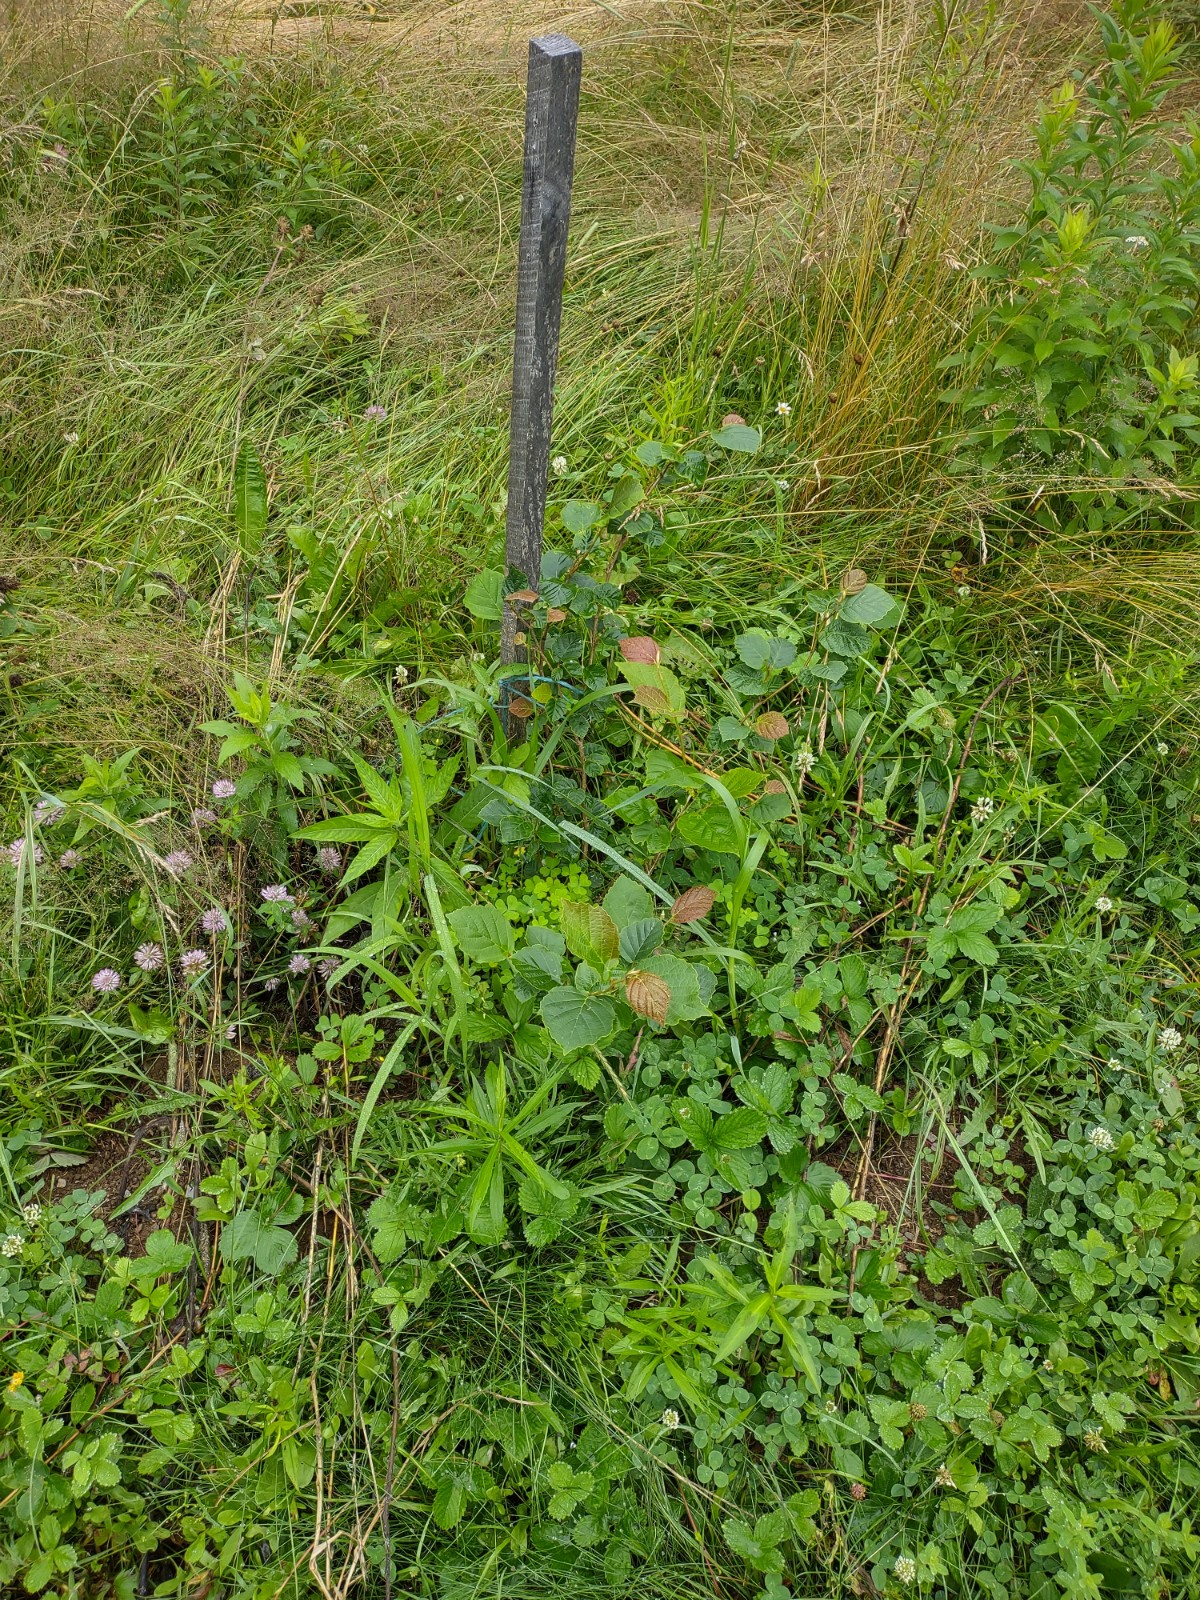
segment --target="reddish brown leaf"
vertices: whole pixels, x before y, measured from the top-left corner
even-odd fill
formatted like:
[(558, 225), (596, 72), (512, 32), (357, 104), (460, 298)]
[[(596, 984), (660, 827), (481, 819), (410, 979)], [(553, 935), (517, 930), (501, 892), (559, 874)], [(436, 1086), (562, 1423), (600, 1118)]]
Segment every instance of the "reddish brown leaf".
[(563, 609), (556, 607), (550, 607), (547, 613), (547, 622), (550, 624), (557, 624), (566, 620), (568, 613)]
[(670, 1005), (671, 991), (666, 981), (657, 975), (631, 968), (625, 978), (625, 988), (626, 998), (632, 1010), (637, 1014), (659, 1025), (665, 1024)]
[(745, 419), (736, 413), (729, 413), (722, 420), (722, 427), (734, 426), (735, 425), (745, 426)]
[(770, 779), (765, 783), (764, 794), (781, 794), (787, 792), (787, 787), (784, 782), (778, 779)]
[(626, 662), (659, 665), (661, 658), (660, 649), (655, 640), (648, 636), (629, 636), (620, 641), (619, 648), (623, 658)]
[(230, 1377), (237, 1370), (232, 1365), (224, 1364), (218, 1364), (215, 1368), (215, 1376), (219, 1379)]
[(771, 741), (776, 741), (787, 736), (790, 730), (787, 720), (781, 713), (774, 711), (768, 711), (759, 716), (755, 725), (756, 731), (759, 737)]
[(859, 593), (866, 587), (869, 580), (867, 574), (860, 569), (850, 568), (843, 575), (841, 581), (842, 592), (847, 595), (854, 595)]
[(670, 913), (670, 921), (675, 924), (683, 924), (702, 919), (709, 913), (716, 901), (716, 896), (713, 890), (707, 886), (696, 885), (682, 893), (673, 903)]
[(511, 716), (520, 720), (528, 719), (533, 714), (534, 708), (530, 701), (521, 697), (515, 697), (509, 703), (507, 709)]
[(511, 604), (522, 606), (528, 606), (536, 603), (539, 595), (531, 589), (521, 589), (510, 593), (504, 597)]

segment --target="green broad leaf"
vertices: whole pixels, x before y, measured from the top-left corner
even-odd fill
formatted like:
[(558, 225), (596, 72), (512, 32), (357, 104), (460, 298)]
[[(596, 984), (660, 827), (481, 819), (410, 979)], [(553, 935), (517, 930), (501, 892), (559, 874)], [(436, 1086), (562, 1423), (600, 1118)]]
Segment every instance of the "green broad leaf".
[(633, 698), (636, 704), (654, 716), (662, 715), (677, 719), (683, 716), (686, 710), (686, 692), (678, 677), (668, 668), (652, 663), (621, 661), (619, 665), (621, 673), (635, 691)]
[(406, 1251), (408, 1234), (405, 1224), (406, 1208), (391, 1194), (383, 1194), (374, 1201), (368, 1211), (368, 1221), (372, 1229), (371, 1243), (374, 1254), (385, 1265), (400, 1259)]
[(561, 986), (544, 995), (540, 1008), (542, 1018), (551, 1037), (562, 1052), (569, 1052), (598, 1045), (608, 1038), (615, 1028), (617, 1020), (616, 1008), (604, 997), (586, 995), (572, 987)]
[(741, 856), (744, 840), (727, 808), (720, 801), (713, 801), (708, 805), (685, 812), (676, 819), (675, 830), (683, 840), (694, 847), (722, 854)]
[(644, 485), (640, 476), (632, 472), (627, 472), (618, 481), (613, 490), (608, 509), (609, 521), (617, 521), (622, 519), (645, 499)]
[(708, 1108), (692, 1098), (688, 1097), (675, 1103), (672, 1109), (677, 1122), (695, 1148), (706, 1153), (717, 1154), (713, 1140), (714, 1115)]
[(790, 1003), (795, 1013), (795, 1019), (797, 1026), (806, 1031), (817, 1032), (820, 1028), (819, 1009), (823, 999), (822, 991), (817, 987), (805, 986), (795, 991)]
[(647, 750), (645, 757), (646, 786), (666, 792), (677, 790), (688, 792), (702, 788), (704, 780), (696, 769), (668, 751), (653, 747)]
[(565, 901), (560, 910), (560, 923), (567, 947), (573, 956), (599, 971), (617, 958), (619, 951), (619, 933), (617, 924), (607, 910), (600, 906)]
[(257, 555), (266, 525), (268, 512), (268, 496), (266, 475), (255, 447), (249, 439), (244, 439), (240, 445), (235, 462), (233, 480), (233, 496), (234, 518), (241, 554), (249, 560)]
[(465, 955), (476, 963), (496, 964), (512, 954), (515, 940), (512, 927), (505, 915), (494, 905), (483, 904), (464, 907), (449, 912), (447, 918)]
[(759, 1111), (746, 1106), (742, 1106), (715, 1120), (713, 1131), (713, 1143), (720, 1150), (738, 1150), (751, 1148), (759, 1144), (766, 1134), (768, 1125), (766, 1117)]
[(479, 620), (499, 623), (503, 614), (504, 573), (492, 569), (482, 569), (467, 587), (464, 598), (468, 611)]
[(731, 452), (753, 454), (758, 451), (762, 443), (762, 435), (759, 430), (746, 424), (730, 423), (714, 431), (709, 435), (717, 445)]
[(981, 965), (993, 965), (998, 959), (998, 951), (996, 945), (984, 934), (966, 931), (955, 935), (958, 951), (962, 955)]
[(564, 527), (567, 531), (576, 536), (584, 534), (597, 524), (603, 518), (603, 512), (600, 506), (595, 503), (577, 500), (570, 500), (562, 508), (561, 519)]
[(903, 616), (903, 605), (881, 587), (870, 583), (857, 593), (848, 596), (841, 602), (840, 619), (847, 623), (863, 625), (879, 630), (889, 630), (898, 625)]
[(666, 1018), (666, 1026), (671, 1027), (683, 1022), (696, 1020), (708, 1014), (713, 985), (711, 981), (713, 976), (708, 969), (669, 954), (661, 953), (651, 955), (639, 961), (641, 969), (660, 978), (667, 984), (671, 997)]
[(623, 929), (629, 925), (654, 917), (656, 909), (655, 899), (645, 887), (623, 874), (615, 880), (605, 895), (602, 904), (618, 929)]
[(543, 995), (561, 982), (563, 961), (562, 953), (536, 945), (523, 947), (513, 955), (513, 965), (519, 998), (528, 998)]
[(641, 964), (661, 943), (663, 932), (662, 924), (655, 918), (648, 918), (631, 923), (621, 928), (619, 939), (619, 958), (627, 967)]
[(256, 1267), (264, 1273), (275, 1274), (296, 1258), (298, 1248), (296, 1238), (284, 1229), (262, 1219), (255, 1209), (245, 1209), (223, 1227), (220, 1242), (221, 1253), (226, 1260), (232, 1262), (252, 1258)]
[(437, 1526), (445, 1532), (454, 1528), (462, 1518), (466, 1507), (466, 1490), (463, 1484), (456, 1480), (443, 1480), (437, 1487), (433, 1504), (433, 1518)]
[(315, 1475), (316, 1460), (315, 1449), (312, 1443), (292, 1437), (285, 1438), (281, 1445), (281, 1456), (286, 1475), (296, 1489), (306, 1489)]
[(795, 661), (797, 654), (796, 646), (788, 640), (768, 635), (760, 630), (752, 630), (736, 638), (735, 647), (740, 658), (748, 667), (760, 671), (766, 668), (773, 672), (785, 670)]

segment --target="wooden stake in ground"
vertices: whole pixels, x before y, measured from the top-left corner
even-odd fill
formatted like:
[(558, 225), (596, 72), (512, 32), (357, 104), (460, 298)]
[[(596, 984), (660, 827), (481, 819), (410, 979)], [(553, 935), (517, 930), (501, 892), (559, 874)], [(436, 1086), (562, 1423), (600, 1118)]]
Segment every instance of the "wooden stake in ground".
[[(506, 541), (506, 560), (510, 578), (516, 571), (530, 591), (539, 589), (555, 378), (559, 338), (582, 57), (581, 47), (564, 35), (554, 34), (530, 40), (513, 387), (512, 391)], [(526, 651), (516, 636), (523, 631), (522, 603), (504, 601), (500, 659), (506, 666), (526, 660)]]

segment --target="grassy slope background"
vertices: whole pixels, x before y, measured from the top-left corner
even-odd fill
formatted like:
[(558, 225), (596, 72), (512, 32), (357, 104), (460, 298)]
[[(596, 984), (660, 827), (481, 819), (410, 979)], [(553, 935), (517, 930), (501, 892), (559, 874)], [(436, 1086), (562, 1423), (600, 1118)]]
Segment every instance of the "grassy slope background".
[[(900, 5), (879, 10), (608, 6), (575, 15), (426, 7), (400, 17), (146, 6), (126, 25), (105, 9), (13, 14), (5, 64), (7, 186), (2, 255), (0, 434), (4, 465), (0, 561), (19, 626), (4, 640), (9, 836), (22, 831), (29, 796), (77, 784), (84, 756), (110, 762), (139, 745), (142, 794), (200, 801), (216, 776), (215, 743), (199, 731), (238, 668), (320, 715), (322, 753), (380, 746), (373, 680), (469, 670), (482, 641), (461, 600), (467, 582), (501, 553), (507, 391), (519, 184), (523, 38), (548, 24), (574, 32), (588, 49), (554, 449), (566, 458), (554, 502), (596, 494), (636, 437), (696, 439), (732, 411), (763, 428), (763, 452), (706, 498), (675, 553), (674, 588), (726, 628), (795, 580), (824, 587), (852, 564), (906, 593), (974, 591), (954, 644), (974, 670), (1019, 663), (1037, 689), (1069, 698), (1083, 675), (1150, 683), (1141, 736), (1187, 751), (1196, 707), (1185, 671), (1200, 595), (1192, 545), (1151, 513), (1110, 541), (1036, 524), (1031, 479), (1027, 525), (983, 566), (977, 533), (992, 511), (987, 480), (956, 480), (936, 444), (946, 379), (938, 364), (972, 318), (986, 223), (1021, 195), (1009, 158), (1027, 152), (1032, 109), (1088, 26), (1075, 8), (1002, 8), (992, 16)], [(589, 1593), (774, 1594), (772, 1562), (723, 1538), (720, 1463), (646, 1474), (624, 1543), (637, 1557), (567, 1580), (530, 1519), (506, 1515), (454, 1556), (449, 1505), (483, 1495), (466, 1467), (423, 1476), (425, 1455), (454, 1463), (469, 1452), (438, 1434), (472, 1373), (470, 1446), (506, 1450), (513, 1482), (542, 1481), (548, 1423), (504, 1444), (504, 1417), (535, 1395), (629, 1449), (637, 1429), (599, 1360), (553, 1314), (588, 1275), (551, 1255), (456, 1257), (418, 1334), (377, 1331), (364, 1245), (334, 1248), (349, 1200), (319, 1183), (346, 1143), (310, 1106), (274, 1150), (312, 1208), (298, 1322), (245, 1286), (218, 1288), (226, 1338), (237, 1343), (274, 1479), (246, 1445), (228, 1372), (193, 1406), (178, 1323), (133, 1403), (114, 1377), (112, 1406), (152, 1449), (148, 1477), (186, 1458), (152, 1515), (117, 1496), (88, 1531), (81, 1573), (55, 1561), (52, 1529), (23, 1554), (54, 1593), (284, 1593), (537, 1594), (579, 1580)], [(85, 1189), (150, 1179), (136, 1102), (163, 1081), (196, 1097), (170, 1124), (179, 1185), (190, 1140), (242, 1141), (247, 1127), (288, 1124), (287, 1087), (232, 1088), (202, 1016), (185, 1014), (171, 1049), (63, 1030), (58, 1017), (139, 881), (113, 861), (80, 894), (67, 882), (12, 918), (4, 1070), (19, 1161), (31, 1123), (50, 1151), (86, 1157)], [(801, 1592), (860, 1593), (899, 1582), (887, 1531), (847, 1536), (830, 1492), (824, 1544)], [(264, 465), (271, 513), (261, 545), (238, 538), (234, 464), (248, 442)], [(72, 1423), (84, 1428), (123, 1359), (78, 1351), (104, 1339), (101, 1315), (64, 1349), (93, 1385)], [(321, 1367), (354, 1373), (333, 1460), (318, 1459)], [(1163, 1535), (1162, 1576), (1148, 1556), (1124, 1593), (1186, 1593), (1187, 1550)], [(367, 1196), (385, 1189), (403, 1145), (385, 1122), (367, 1151)], [(314, 1031), (303, 1010), (294, 1031), (265, 1016), (260, 1051), (278, 1064)], [(138, 1218), (83, 1242), (136, 1254), (151, 1226)], [(1138, 1511), (1177, 1528), (1195, 1481)], [(252, 896), (258, 862), (237, 855), (225, 898)], [(46, 956), (55, 900), (76, 914), (71, 939)], [(931, 1557), (918, 1582), (933, 1592), (991, 1592), (944, 1581)], [(381, 1577), (381, 1506), (397, 1548), (391, 1578)], [(764, 1475), (744, 1505), (767, 1510), (780, 1492)], [(1036, 1592), (1096, 1593), (1084, 1568), (1071, 1579)]]

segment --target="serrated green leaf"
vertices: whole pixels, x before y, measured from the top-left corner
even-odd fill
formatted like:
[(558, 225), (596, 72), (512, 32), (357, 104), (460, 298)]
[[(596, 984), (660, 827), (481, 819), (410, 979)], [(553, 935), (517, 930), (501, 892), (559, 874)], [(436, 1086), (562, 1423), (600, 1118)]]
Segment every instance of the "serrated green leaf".
[(482, 904), (463, 907), (448, 913), (447, 918), (463, 951), (471, 960), (486, 964), (494, 964), (507, 958), (512, 952), (515, 940), (512, 927), (507, 917), (494, 905)]
[(608, 1038), (616, 1026), (617, 1014), (614, 1005), (604, 997), (587, 995), (572, 987), (561, 986), (544, 995), (540, 1009), (545, 1026), (560, 1050), (568, 1052), (598, 1045)]

